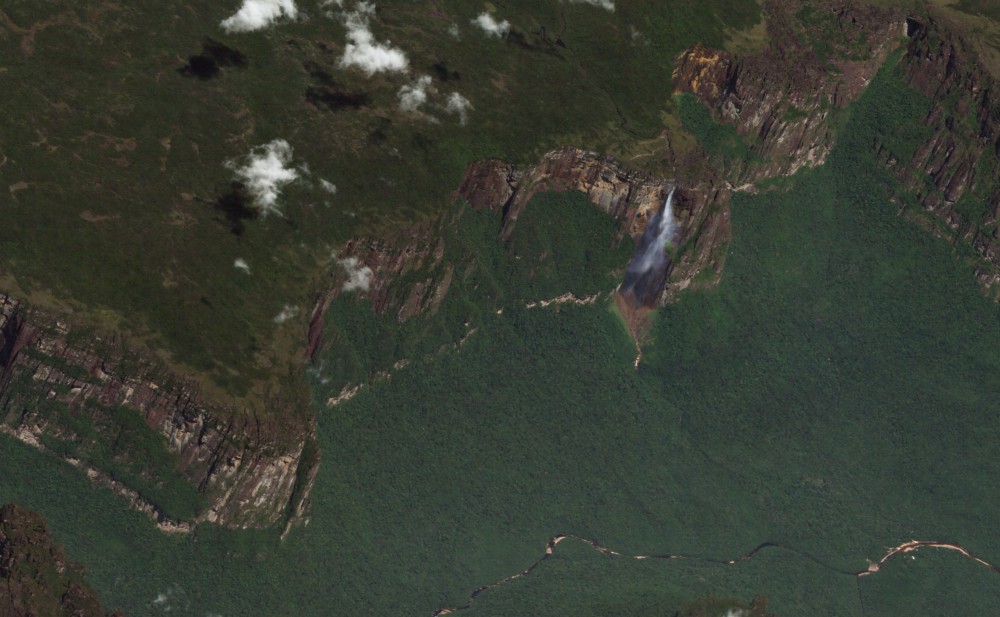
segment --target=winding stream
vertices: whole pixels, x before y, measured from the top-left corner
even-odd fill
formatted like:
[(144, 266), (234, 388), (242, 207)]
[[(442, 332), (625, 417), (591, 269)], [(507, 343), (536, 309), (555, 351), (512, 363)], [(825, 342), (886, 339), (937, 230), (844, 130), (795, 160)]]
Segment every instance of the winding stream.
[(763, 543), (736, 559), (720, 560), (702, 557), (669, 554), (625, 555), (590, 539), (572, 534), (560, 534), (550, 538), (547, 543), (544, 554), (522, 570), (492, 583), (478, 587), (469, 596), (465, 604), (457, 607), (440, 608), (434, 611), (431, 617), (436, 617), (469, 609), (480, 595), (489, 590), (500, 587), (529, 574), (543, 562), (553, 555), (558, 544), (565, 540), (574, 540), (590, 546), (596, 551), (609, 556), (640, 560), (652, 559), (663, 560), (692, 560), (725, 565), (733, 565), (748, 561), (760, 552), (771, 548), (787, 550), (799, 554), (836, 573), (859, 578), (877, 573), (889, 561), (898, 556), (915, 551), (923, 547), (956, 551), (967, 558), (1000, 574), (1000, 567), (986, 561), (960, 545), (945, 542), (912, 540), (892, 548), (877, 562), (870, 562), (866, 569), (852, 572), (837, 569), (802, 551), (770, 542)]

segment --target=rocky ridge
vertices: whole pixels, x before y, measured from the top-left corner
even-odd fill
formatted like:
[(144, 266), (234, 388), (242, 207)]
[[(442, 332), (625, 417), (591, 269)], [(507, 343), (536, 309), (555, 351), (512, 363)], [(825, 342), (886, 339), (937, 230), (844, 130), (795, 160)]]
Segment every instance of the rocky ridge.
[[(613, 158), (573, 147), (546, 152), (535, 165), (520, 169), (504, 161), (489, 159), (470, 164), (455, 194), (477, 208), (486, 208), (503, 213), (502, 240), (511, 238), (519, 215), (535, 195), (543, 191), (580, 191), (601, 210), (621, 220), (623, 232), (637, 239), (672, 187), (677, 189), (675, 210), (679, 225), (678, 253), (659, 303), (667, 303), (692, 284), (713, 284), (719, 280), (730, 235), (729, 198), (734, 190), (753, 190), (754, 182), (822, 164), (836, 141), (829, 114), (856, 100), (907, 30), (906, 19), (898, 12), (845, 1), (808, 4), (815, 13), (803, 12), (803, 5), (782, 0), (769, 0), (765, 5), (769, 45), (760, 52), (741, 55), (696, 45), (680, 55), (673, 77), (676, 92), (696, 95), (720, 120), (734, 125), (750, 144), (754, 157), (717, 172), (705, 171), (706, 152), (674, 164), (675, 178), (655, 178), (627, 167)], [(378, 314), (396, 313), (400, 322), (437, 306), (446, 292), (450, 277), (423, 280), (406, 292), (391, 293), (392, 281), (423, 264), (436, 263), (443, 252), (436, 229), (427, 227), (392, 240), (361, 238), (348, 242), (340, 257), (354, 257), (373, 269), (373, 285), (369, 295)], [(316, 305), (312, 331), (317, 334), (321, 315), (339, 293), (336, 289)], [(832, 51), (820, 54), (811, 43), (820, 36), (833, 40)]]
[[(70, 322), (30, 308), (8, 296), (0, 294), (0, 417), (4, 431), (35, 447), (52, 449), (62, 443), (72, 445), (73, 449), (59, 452), (72, 463), (84, 467), (95, 482), (111, 486), (127, 497), (135, 508), (149, 512), (165, 530), (185, 531), (192, 522), (205, 521), (236, 528), (265, 527), (284, 521), (289, 515), (301, 515), (318, 462), (315, 452), (315, 430), (311, 419), (297, 420), (290, 413), (283, 423), (278, 413), (264, 418), (209, 402), (195, 386), (168, 373), (154, 362), (134, 354), (123, 341), (77, 330)], [(137, 477), (145, 486), (163, 487), (178, 479), (197, 490), (205, 506), (193, 521), (174, 521), (130, 480)], [(104, 459), (88, 465), (99, 442), (114, 443), (127, 432), (138, 435), (136, 443), (146, 444), (152, 452), (114, 453), (110, 463)], [(120, 411), (142, 420), (149, 433), (121, 421)], [(169, 467), (150, 465), (161, 449), (171, 452)], [(112, 464), (120, 473), (107, 470)]]
[[(673, 74), (676, 92), (693, 94), (713, 111), (718, 120), (731, 124), (746, 138), (755, 157), (726, 170), (727, 177), (735, 184), (750, 184), (764, 179), (793, 174), (800, 168), (822, 165), (834, 144), (835, 132), (830, 125), (830, 115), (857, 99), (906, 31), (906, 19), (896, 11), (842, 0), (824, 3), (794, 3), (783, 0), (768, 0), (764, 5), (769, 46), (756, 53), (740, 55), (696, 44), (681, 55)], [(830, 45), (830, 49), (816, 48), (817, 40)]]
[[(769, 44), (757, 53), (737, 54), (696, 45), (680, 56), (673, 78), (676, 92), (694, 96), (746, 139), (754, 156), (706, 174), (707, 153), (698, 153), (689, 161), (675, 161), (671, 179), (632, 170), (613, 158), (576, 148), (555, 149), (524, 169), (496, 159), (471, 163), (454, 197), (502, 214), (499, 240), (509, 239), (530, 199), (541, 191), (581, 191), (596, 206), (621, 221), (621, 233), (637, 238), (672, 186), (676, 188), (676, 213), (679, 225), (678, 251), (658, 304), (670, 302), (685, 288), (715, 284), (721, 275), (731, 234), (729, 200), (733, 191), (756, 190), (753, 183), (824, 163), (836, 140), (834, 121), (838, 112), (857, 99), (888, 56), (910, 36), (904, 60), (909, 84), (936, 101), (925, 122), (932, 135), (905, 165), (887, 154), (880, 159), (925, 208), (984, 257), (977, 276), (988, 286), (1000, 283), (997, 221), (1000, 211), (996, 156), (1000, 151), (1000, 119), (993, 81), (958, 39), (931, 21), (916, 28), (900, 13), (845, 1), (800, 4), (782, 0), (765, 2)], [(198, 518), (240, 528), (278, 523), (289, 511), (301, 516), (318, 464), (313, 426), (291, 421), (284, 427), (271, 413), (262, 421), (249, 412), (218, 408), (192, 388), (143, 364), (128, 372), (109, 369), (128, 353), (118, 346), (95, 351), (94, 341), (70, 344), (74, 330), (48, 316), (38, 316), (5, 297), (0, 346), (0, 403), (9, 431), (44, 448), (44, 436), (64, 436), (43, 413), (30, 410), (29, 401), (53, 400), (75, 413), (89, 409), (82, 401), (134, 409), (176, 452), (178, 470), (211, 504)], [(398, 323), (437, 313), (464, 264), (446, 262), (442, 228), (455, 222), (447, 217), (381, 238), (354, 238), (338, 254), (372, 270), (365, 294), (377, 314), (393, 316)], [(322, 344), (323, 316), (344, 290), (344, 274), (335, 269), (327, 290), (318, 296), (310, 323), (306, 355), (313, 358)], [(35, 384), (34, 395), (9, 394), (17, 378)], [(830, 49), (817, 48), (816, 41), (830, 41)], [(358, 390), (349, 383), (343, 395)]]
[[(789, 3), (773, 0), (765, 5), (770, 46), (762, 52), (741, 57), (697, 45), (683, 54), (674, 73), (676, 91), (692, 94), (709, 107), (719, 121), (730, 124), (748, 139), (756, 158), (726, 170), (726, 176), (744, 189), (759, 180), (792, 173), (803, 167), (823, 164), (836, 139), (832, 114), (857, 98), (893, 50), (905, 44), (902, 65), (906, 83), (929, 100), (931, 109), (922, 120), (927, 133), (909, 160), (902, 160), (881, 143), (871, 144), (878, 161), (896, 177), (902, 191), (914, 196), (929, 218), (917, 220), (938, 234), (968, 245), (979, 255), (976, 276), (986, 291), (1000, 300), (1000, 105), (995, 77), (979, 60), (973, 48), (933, 11), (919, 18), (848, 2), (813, 7), (823, 15), (803, 24), (802, 9), (793, 14)], [(822, 56), (806, 41), (834, 41), (833, 49)]]
[[(690, 284), (697, 274), (706, 268), (720, 273), (726, 252), (717, 250), (729, 240), (729, 215), (726, 203), (731, 191), (726, 183), (687, 183), (652, 177), (645, 173), (629, 169), (611, 157), (577, 148), (565, 148), (546, 153), (536, 164), (520, 169), (504, 161), (493, 159), (480, 160), (469, 165), (453, 198), (467, 201), (474, 208), (487, 209), (502, 213), (502, 225), (498, 239), (508, 239), (514, 232), (518, 216), (536, 194), (545, 191), (580, 191), (598, 208), (622, 222), (622, 232), (636, 238), (641, 235), (649, 218), (661, 207), (670, 189), (677, 185), (676, 212), (680, 229), (678, 243), (690, 245), (674, 268), (675, 274), (665, 294), (665, 301)], [(433, 314), (446, 295), (455, 271), (453, 264), (445, 268), (443, 276), (420, 278), (403, 291), (393, 286), (406, 273), (432, 270), (444, 260), (444, 244), (440, 228), (451, 220), (414, 228), (391, 238), (357, 238), (346, 243), (339, 256), (341, 260), (352, 258), (372, 270), (369, 289), (363, 292), (377, 314), (393, 314), (400, 323), (418, 315)], [(342, 292), (342, 276), (336, 275), (329, 291), (321, 297), (312, 313), (310, 351), (314, 352), (318, 346), (324, 312)]]
[(929, 136), (917, 149), (909, 161), (901, 162), (876, 144), (880, 162), (892, 171), (906, 191), (914, 195), (925, 210), (944, 223), (951, 233), (951, 240), (970, 244), (981, 258), (975, 273), (981, 284), (996, 299), (1000, 299), (1000, 98), (997, 80), (979, 61), (977, 56), (968, 44), (941, 24), (932, 20), (917, 29), (904, 57), (904, 71), (909, 85), (930, 99), (932, 107), (923, 121)]

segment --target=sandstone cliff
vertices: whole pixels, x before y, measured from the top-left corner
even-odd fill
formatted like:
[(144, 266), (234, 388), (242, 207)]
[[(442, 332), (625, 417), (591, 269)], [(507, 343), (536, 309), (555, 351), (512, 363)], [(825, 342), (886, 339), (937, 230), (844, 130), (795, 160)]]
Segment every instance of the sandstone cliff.
[[(906, 83), (929, 100), (931, 110), (920, 120), (928, 130), (912, 157), (902, 160), (880, 142), (871, 144), (878, 161), (898, 179), (902, 191), (914, 196), (925, 211), (944, 225), (926, 224), (933, 231), (969, 245), (981, 256), (976, 275), (986, 290), (1000, 299), (1000, 101), (997, 97), (997, 79), (980, 62), (973, 45), (952, 31), (952, 26), (932, 12), (919, 20), (888, 11), (845, 2), (809, 9), (822, 12), (819, 18), (778, 0), (766, 3), (769, 46), (765, 51), (740, 57), (696, 45), (681, 56), (674, 74), (676, 91), (693, 94), (711, 109), (719, 121), (732, 124), (749, 142), (757, 157), (725, 172), (733, 184), (744, 184), (822, 164), (837, 138), (830, 113), (856, 100), (891, 51), (903, 44), (902, 34), (908, 35), (902, 61)], [(822, 41), (831, 45), (822, 55), (810, 41)]]
[(457, 194), (475, 207), (503, 211), (502, 238), (508, 238), (514, 231), (518, 216), (534, 196), (543, 190), (583, 192), (596, 207), (622, 221), (623, 228), (634, 240), (641, 236), (648, 221), (662, 205), (671, 188), (677, 188), (674, 211), (678, 224), (677, 245), (681, 247), (660, 302), (670, 301), (678, 291), (691, 285), (699, 273), (707, 274), (699, 279), (707, 283), (715, 283), (725, 260), (725, 247), (730, 237), (728, 201), (730, 191), (725, 183), (711, 179), (655, 178), (644, 173), (628, 169), (613, 158), (574, 148), (567, 148), (547, 153), (534, 165), (520, 171), (505, 162), (494, 160), (477, 161), (469, 166)]
[[(581, 191), (596, 207), (622, 221), (622, 231), (635, 238), (641, 235), (649, 218), (661, 207), (670, 189), (677, 185), (676, 212), (680, 227), (679, 245), (685, 248), (680, 254), (664, 296), (664, 302), (688, 286), (702, 270), (710, 274), (700, 279), (707, 283), (716, 281), (725, 258), (725, 245), (730, 237), (729, 214), (726, 204), (731, 191), (722, 183), (668, 180), (628, 169), (612, 158), (576, 148), (566, 148), (547, 153), (534, 165), (521, 169), (499, 160), (481, 160), (470, 164), (454, 197), (464, 199), (475, 208), (483, 208), (502, 213), (502, 224), (497, 241), (507, 240), (514, 233), (518, 216), (537, 193), (544, 191)], [(443, 264), (445, 249), (442, 228), (455, 223), (448, 217), (442, 221), (413, 228), (388, 238), (357, 238), (348, 242), (339, 255), (340, 259), (358, 259), (358, 264), (372, 270), (369, 288), (363, 292), (377, 314), (393, 316), (400, 324), (417, 315), (434, 315), (448, 293), (458, 264)], [(319, 347), (325, 311), (342, 292), (343, 275), (335, 270), (329, 291), (318, 300), (312, 314), (308, 353), (311, 357)]]
[[(357, 238), (345, 244), (338, 258), (372, 270), (367, 290), (356, 291), (370, 301), (374, 314), (392, 319), (403, 330), (416, 316), (422, 320), (421, 328), (441, 343), (441, 349), (460, 344), (475, 332), (472, 313), (483, 307), (456, 310), (442, 319), (453, 323), (429, 324), (449, 298), (452, 306), (468, 306), (455, 296), (455, 286), (463, 287), (473, 280), (478, 264), (448, 251), (459, 240), (454, 235), (463, 214), (462, 203), (496, 213), (500, 223), (491, 237), (480, 240), (502, 246), (517, 235), (518, 218), (536, 195), (546, 191), (579, 191), (596, 207), (619, 221), (618, 236), (641, 237), (648, 221), (661, 208), (670, 190), (675, 189), (674, 210), (678, 225), (677, 250), (669, 266), (665, 288), (654, 290), (652, 305), (672, 301), (680, 290), (693, 285), (709, 286), (717, 283), (725, 260), (730, 233), (729, 184), (713, 177), (696, 181), (660, 178), (628, 168), (612, 158), (578, 148), (564, 148), (544, 154), (538, 162), (522, 169), (500, 160), (479, 160), (469, 165), (453, 197), (457, 206), (439, 220), (384, 238)], [(344, 367), (332, 367), (325, 378), (333, 381), (334, 394), (327, 403), (334, 406), (351, 397), (371, 379), (388, 379), (411, 358), (389, 353), (346, 376)], [(324, 318), (334, 301), (343, 293), (344, 273), (334, 268), (329, 291), (318, 299), (312, 314), (308, 352), (311, 358), (322, 346), (337, 345), (339, 351), (350, 353), (341, 340), (322, 341)], [(598, 298), (579, 299), (565, 293), (562, 301), (593, 302)], [(641, 338), (648, 323), (632, 327), (637, 340)], [(535, 307), (558, 304), (558, 299), (528, 303)], [(412, 338), (408, 344), (386, 344), (381, 349), (413, 347)], [(333, 332), (333, 340), (351, 334)], [(386, 340), (387, 333), (369, 335)], [(491, 308), (502, 312), (503, 304)]]
[(712, 110), (720, 121), (732, 124), (748, 142), (755, 157), (725, 171), (734, 184), (752, 183), (767, 178), (791, 174), (804, 166), (822, 165), (836, 140), (829, 114), (857, 99), (906, 31), (906, 19), (899, 12), (846, 1), (793, 3), (786, 0), (770, 0), (764, 3), (768, 45), (759, 52), (740, 55), (696, 45), (682, 54), (673, 73), (676, 91), (694, 94)]
[(969, 243), (982, 258), (976, 274), (984, 288), (1000, 299), (1000, 155), (1000, 97), (997, 79), (981, 64), (972, 46), (953, 33), (943, 24), (931, 20), (919, 27), (907, 49), (903, 64), (908, 84), (931, 100), (930, 111), (923, 120), (929, 136), (917, 149), (909, 161), (901, 162), (879, 149), (880, 161), (891, 169), (906, 190), (916, 196), (922, 206), (945, 224), (952, 233), (953, 240)]
[[(301, 512), (317, 463), (313, 422), (306, 414), (268, 414), (266, 419), (207, 400), (193, 384), (184, 382), (147, 358), (139, 357), (120, 340), (80, 330), (69, 322), (27, 307), (11, 297), (0, 296), (0, 429), (31, 445), (53, 451), (86, 470), (94, 480), (114, 487), (137, 507), (151, 513), (164, 529), (185, 531), (192, 522), (207, 521), (240, 528), (270, 526)], [(270, 404), (284, 404), (278, 398)]]

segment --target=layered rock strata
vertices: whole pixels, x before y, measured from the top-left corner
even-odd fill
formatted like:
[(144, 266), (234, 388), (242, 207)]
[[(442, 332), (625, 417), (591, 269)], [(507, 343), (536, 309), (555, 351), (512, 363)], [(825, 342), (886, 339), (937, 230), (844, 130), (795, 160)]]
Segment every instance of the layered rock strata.
[(265, 418), (246, 410), (229, 408), (208, 400), (195, 386), (134, 353), (123, 341), (80, 329), (68, 321), (32, 309), (11, 297), (0, 294), (0, 423), (5, 431), (36, 447), (45, 448), (55, 440), (86, 448), (93, 441), (115, 442), (121, 429), (105, 421), (109, 414), (134, 414), (143, 421), (153, 439), (172, 454), (173, 469), (153, 471), (141, 458), (144, 453), (116, 454), (113, 464), (133, 469), (138, 477), (155, 486), (170, 481), (164, 476), (174, 473), (202, 494), (204, 507), (194, 521), (169, 521), (161, 510), (106, 470), (68, 455), (71, 462), (85, 466), (93, 479), (115, 487), (139, 508), (150, 512), (168, 529), (185, 530), (185, 523), (206, 521), (237, 528), (272, 526), (301, 511), (319, 460), (315, 455), (313, 420), (306, 414), (269, 413)]
[[(711, 109), (719, 120), (731, 124), (746, 138), (755, 157), (726, 171), (734, 184), (751, 183), (771, 177), (791, 174), (803, 167), (822, 165), (834, 144), (836, 135), (829, 122), (831, 113), (857, 99), (893, 49), (897, 48), (907, 26), (904, 16), (896, 11), (845, 1), (821, 3), (793, 3), (782, 0), (769, 0), (765, 5), (768, 46), (757, 53), (738, 55), (696, 44), (681, 55), (673, 75), (676, 91), (694, 94)], [(819, 41), (830, 48), (817, 48)]]

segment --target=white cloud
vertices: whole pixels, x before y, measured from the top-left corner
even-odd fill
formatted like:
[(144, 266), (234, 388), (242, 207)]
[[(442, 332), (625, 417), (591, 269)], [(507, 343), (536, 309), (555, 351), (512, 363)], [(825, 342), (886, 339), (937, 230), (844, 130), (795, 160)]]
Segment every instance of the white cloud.
[(612, 12), (615, 10), (615, 5), (613, 0), (569, 0), (567, 1), (573, 4), (587, 4), (602, 8)]
[(319, 182), (322, 189), (331, 194), (335, 194), (337, 190), (337, 186), (332, 183), (324, 179), (320, 179)]
[(237, 258), (234, 262), (233, 266), (249, 275), (251, 271), (249, 265), (245, 260), (241, 258)]
[(468, 112), (473, 109), (471, 102), (466, 98), (457, 92), (452, 92), (449, 96), (445, 107), (446, 111), (458, 115), (460, 120), (460, 124), (465, 125), (468, 118)]
[(373, 275), (372, 269), (365, 265), (361, 265), (357, 257), (349, 257), (338, 261), (338, 263), (349, 277), (342, 288), (345, 292), (357, 290), (368, 291), (370, 287), (371, 279)]
[[(423, 74), (410, 84), (402, 86), (398, 92), (401, 109), (408, 112), (419, 113), (423, 106), (433, 99), (439, 100), (438, 91), (434, 85), (431, 77)], [(443, 103), (435, 103), (437, 108), (458, 116), (462, 125), (466, 124), (469, 111), (473, 110), (470, 101), (457, 92), (452, 92)], [(428, 120), (437, 123), (437, 119), (432, 116), (425, 116)]]
[(345, 23), (347, 30), (345, 49), (339, 64), (345, 68), (358, 68), (370, 76), (378, 72), (402, 72), (408, 69), (408, 61), (404, 52), (388, 43), (380, 43), (375, 40), (370, 28), (370, 18), (374, 15), (375, 7), (372, 2), (359, 2), (353, 11), (345, 15)]
[(402, 86), (397, 94), (400, 101), (400, 106), (404, 111), (417, 112), (427, 102), (429, 94), (435, 94), (436, 90), (432, 83), (432, 78), (427, 75), (423, 75), (411, 84)]
[(457, 40), (461, 40), (459, 28), (457, 24), (451, 24), (448, 29), (448, 34)]
[[(343, 0), (324, 0), (319, 4), (319, 8), (323, 9), (327, 9), (329, 7), (335, 7), (341, 9), (343, 8)], [(324, 15), (329, 18), (334, 18), (335, 16), (334, 12), (331, 10), (324, 11)]]
[(510, 24), (506, 19), (498, 23), (493, 16), (487, 12), (483, 12), (471, 21), (472, 23), (482, 29), (487, 35), (491, 36), (502, 37), (508, 33), (510, 29)]
[(299, 312), (299, 307), (285, 304), (279, 314), (272, 320), (277, 324), (281, 324), (295, 317)]
[(298, 10), (293, 0), (243, 0), (243, 4), (237, 12), (220, 23), (221, 28), (230, 33), (255, 31), (268, 27), (281, 18), (285, 17), (291, 19), (298, 17)]
[(272, 212), (281, 215), (278, 199), (282, 187), (299, 178), (299, 172), (290, 166), (293, 150), (286, 140), (276, 139), (266, 144), (255, 148), (244, 158), (245, 164), (241, 165), (235, 160), (228, 161), (225, 166), (234, 171), (235, 178), (243, 183), (263, 217)]

